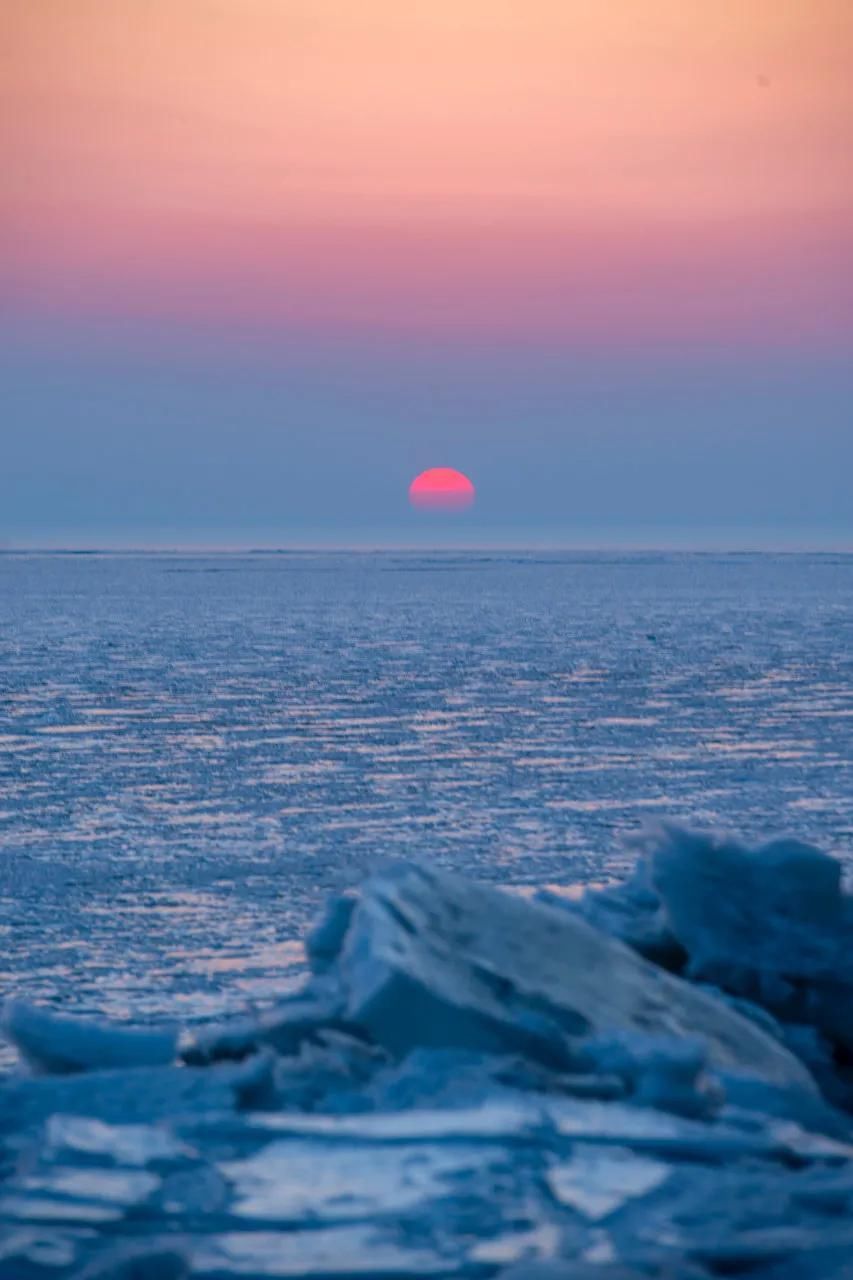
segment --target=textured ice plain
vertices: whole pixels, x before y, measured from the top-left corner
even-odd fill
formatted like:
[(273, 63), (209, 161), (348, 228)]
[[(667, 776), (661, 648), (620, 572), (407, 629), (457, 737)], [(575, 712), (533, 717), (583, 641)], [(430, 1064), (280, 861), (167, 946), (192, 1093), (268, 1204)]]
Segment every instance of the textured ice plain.
[(332, 901), (307, 943), (314, 968), (302, 991), (265, 1011), (171, 1036), (167, 1064), (163, 1032), (74, 1020), (16, 1002), (5, 1009), (5, 1029), (32, 1070), (0, 1083), (0, 1275), (5, 1280), (213, 1280), (498, 1277), (508, 1280), (706, 1280), (723, 1274), (769, 1280), (848, 1280), (853, 1272), (853, 1063), (850, 1042), (852, 909), (833, 860), (812, 846), (787, 840), (759, 848), (670, 826), (646, 835), (636, 876), (618, 889), (592, 890), (579, 901), (526, 899), (436, 868), (397, 864), (372, 875), (354, 898)]
[(727, 826), (754, 840), (785, 829), (849, 859), (853, 826), (853, 555), (494, 553), (42, 556), (0, 553), (0, 985), (29, 1000), (91, 1017), (202, 1021), (282, 996), (285, 971), (299, 982), (304, 931), (328, 894), (365, 878), (379, 857), (428, 860), (482, 880), (522, 886), (576, 885), (623, 877), (633, 866), (618, 837), (647, 821), (670, 817), (703, 826)]

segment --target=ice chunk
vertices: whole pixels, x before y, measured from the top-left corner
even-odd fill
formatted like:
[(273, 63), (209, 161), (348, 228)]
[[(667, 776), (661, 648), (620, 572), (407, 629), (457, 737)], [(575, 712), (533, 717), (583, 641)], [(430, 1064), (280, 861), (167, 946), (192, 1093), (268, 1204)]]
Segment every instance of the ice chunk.
[(335, 969), (347, 996), (347, 1017), (400, 1057), (418, 1046), (454, 1047), (492, 1053), (520, 1051), (547, 1063), (572, 1069), (572, 1055), (583, 1037), (627, 1030), (704, 1038), (712, 1065), (736, 1067), (773, 1082), (815, 1091), (807, 1070), (771, 1037), (720, 1002), (659, 969), (577, 917), (433, 869), (403, 865), (369, 879), (357, 904)]
[[(695, 1165), (683, 1166), (668, 1180), (661, 1192), (628, 1205), (607, 1224), (620, 1256), (632, 1261), (655, 1256), (661, 1263), (675, 1252), (725, 1274), (755, 1271), (763, 1276), (762, 1265), (780, 1256), (792, 1261), (798, 1253), (810, 1259), (817, 1248), (849, 1246), (852, 1232), (844, 1212), (845, 1202), (831, 1195), (828, 1204), (818, 1195), (807, 1204), (809, 1190), (826, 1189), (826, 1173), (841, 1173), (820, 1164), (794, 1171), (785, 1166), (747, 1161), (713, 1169)], [(812, 1280), (823, 1280), (824, 1271), (818, 1266), (804, 1273)]]
[(166, 1128), (149, 1125), (112, 1125), (89, 1117), (54, 1114), (48, 1118), (45, 1135), (47, 1146), (54, 1158), (81, 1158), (91, 1157), (111, 1160), (117, 1163), (134, 1166), (142, 1166), (155, 1162), (170, 1162), (181, 1159), (189, 1153), (188, 1148), (174, 1137)]
[(36, 1227), (28, 1225), (4, 1230), (0, 1234), (0, 1274), (29, 1279), (30, 1276), (67, 1274), (67, 1269), (79, 1259), (81, 1249), (96, 1236), (91, 1228), (76, 1228)]
[(672, 1168), (664, 1162), (637, 1155), (625, 1148), (601, 1148), (579, 1144), (572, 1148), (571, 1159), (551, 1161), (546, 1174), (547, 1184), (555, 1198), (562, 1204), (568, 1205), (589, 1220), (595, 1222), (604, 1219), (631, 1199), (641, 1197), (660, 1187), (672, 1175)]
[(190, 1271), (195, 1280), (237, 1280), (240, 1276), (258, 1280), (263, 1277), (299, 1278), (303, 1280), (352, 1280), (356, 1277), (372, 1280), (421, 1276), (436, 1277), (462, 1274), (459, 1264), (421, 1241), (409, 1243), (381, 1235), (374, 1226), (360, 1224), (340, 1227), (288, 1232), (285, 1236), (275, 1231), (250, 1231), (215, 1235), (197, 1242), (191, 1250)]
[(617, 1145), (674, 1159), (713, 1163), (745, 1157), (774, 1157), (787, 1151), (784, 1140), (776, 1140), (761, 1126), (749, 1129), (718, 1123), (705, 1123), (647, 1108), (640, 1108), (616, 1102), (608, 1103), (564, 1098), (547, 1100), (543, 1105), (558, 1134), (587, 1143)]
[(59, 1074), (122, 1067), (162, 1066), (174, 1061), (178, 1034), (173, 1030), (131, 1028), (57, 1014), (49, 1010), (17, 1001), (6, 1001), (0, 1028), (34, 1070)]
[(366, 1220), (411, 1210), (423, 1211), (428, 1202), (458, 1192), (464, 1184), (488, 1190), (496, 1168), (509, 1166), (509, 1153), (502, 1148), (468, 1144), (408, 1143), (370, 1146), (352, 1142), (325, 1146), (295, 1139), (274, 1142), (245, 1159), (220, 1163), (219, 1170), (232, 1185), (237, 1197), (234, 1213), (252, 1220), (285, 1222)]
[(343, 895), (330, 899), (321, 918), (309, 932), (305, 940), (306, 952), (312, 971), (316, 974), (324, 973), (331, 967), (339, 952), (348, 928), (355, 905), (355, 898), (349, 895)]
[(519, 1056), (499, 1055), (456, 1049), (415, 1048), (401, 1061), (393, 1061), (377, 1072), (369, 1083), (369, 1098), (378, 1110), (389, 1110), (434, 1107), (444, 1108), (477, 1106), (486, 1098), (519, 1091), (532, 1092), (550, 1086), (553, 1076), (539, 1065)]
[(768, 1134), (790, 1155), (806, 1161), (812, 1160), (843, 1163), (853, 1161), (853, 1145), (849, 1142), (841, 1141), (823, 1134), (810, 1132), (792, 1120), (769, 1121), (767, 1128)]
[(640, 856), (631, 875), (621, 883), (584, 892), (579, 898), (570, 898), (553, 892), (541, 891), (536, 900), (580, 916), (602, 932), (625, 943), (648, 959), (674, 972), (679, 972), (687, 961), (686, 953), (671, 929), (660, 899), (652, 883), (647, 862)]
[(616, 1073), (594, 1072), (576, 1072), (560, 1075), (555, 1079), (554, 1086), (559, 1092), (580, 1098), (607, 1100), (623, 1099), (627, 1091), (625, 1079)]
[(181, 1061), (193, 1067), (220, 1061), (239, 1061), (257, 1052), (260, 1044), (261, 1030), (258, 1018), (254, 1016), (243, 1016), (225, 1022), (206, 1024), (199, 1027), (185, 1030), (179, 1038), (178, 1050)]
[(99, 1200), (87, 1200), (80, 1198), (53, 1197), (41, 1194), (21, 1191), (0, 1196), (0, 1219), (9, 1219), (33, 1223), (82, 1224), (102, 1224), (119, 1221), (124, 1215), (124, 1208), (116, 1203)]
[(446, 1109), (418, 1108), (410, 1111), (370, 1112), (353, 1115), (255, 1113), (248, 1122), (254, 1127), (282, 1134), (375, 1142), (410, 1142), (425, 1139), (432, 1141), (471, 1139), (514, 1141), (531, 1140), (541, 1133), (547, 1118), (535, 1100), (500, 1098), (476, 1107)]
[(227, 1111), (262, 1094), (269, 1081), (270, 1063), (261, 1057), (238, 1064), (225, 1064), (205, 1069), (164, 1067), (136, 1070), (99, 1071), (59, 1078), (9, 1078), (0, 1083), (0, 1131), (11, 1133), (38, 1126), (54, 1113), (89, 1117), (115, 1124), (153, 1121), (187, 1113)]
[(344, 1113), (369, 1109), (371, 1104), (366, 1088), (378, 1069), (387, 1061), (387, 1055), (377, 1047), (344, 1034), (325, 1029), (302, 1046), (298, 1054), (277, 1057), (274, 1069), (274, 1104), (282, 1109), (312, 1111), (318, 1109)]
[(841, 891), (841, 864), (816, 848), (794, 840), (776, 840), (753, 850), (733, 840), (667, 826), (645, 839), (650, 854), (652, 880), (662, 900), (670, 928), (689, 955), (689, 974), (759, 1003), (785, 1019), (814, 1024), (850, 1051), (853, 1045), (853, 901)]
[(156, 1192), (160, 1185), (159, 1176), (139, 1170), (87, 1168), (59, 1165), (55, 1167), (48, 1165), (35, 1172), (21, 1174), (6, 1184), (6, 1194), (0, 1196), (0, 1218), (29, 1223), (82, 1224), (100, 1225), (120, 1221), (130, 1209), (138, 1208)]
[[(815, 1248), (822, 1243), (819, 1232), (809, 1225), (775, 1224), (744, 1229), (727, 1234), (709, 1233), (705, 1240), (692, 1242), (690, 1253), (696, 1260), (712, 1267), (715, 1272), (729, 1273), (754, 1269), (769, 1261), (785, 1259), (798, 1253), (812, 1254)], [(833, 1245), (847, 1251), (848, 1264), (853, 1252), (853, 1226), (837, 1235)], [(822, 1273), (816, 1269), (811, 1274), (817, 1277)]]
[(723, 1072), (718, 1078), (725, 1095), (725, 1107), (717, 1114), (724, 1122), (730, 1113), (743, 1112), (761, 1115), (765, 1120), (770, 1117), (793, 1120), (809, 1131), (825, 1134), (843, 1141), (851, 1135), (851, 1117), (834, 1109), (820, 1096), (805, 1095), (801, 1092), (778, 1088), (749, 1077)]
[(41, 1174), (25, 1176), (17, 1181), (16, 1185), (27, 1191), (34, 1191), (92, 1200), (102, 1200), (121, 1205), (135, 1204), (151, 1195), (160, 1185), (159, 1176), (140, 1170), (108, 1169), (58, 1166)]
[(74, 1280), (184, 1280), (189, 1271), (189, 1260), (182, 1250), (167, 1241), (142, 1242), (118, 1245), (74, 1275)]
[(535, 1260), (553, 1258), (566, 1248), (571, 1239), (571, 1231), (550, 1221), (543, 1221), (531, 1229), (504, 1233), (484, 1240), (474, 1245), (467, 1254), (470, 1262), (476, 1264), (505, 1265), (523, 1260), (527, 1266), (535, 1265)]
[(707, 1056), (703, 1042), (695, 1038), (677, 1039), (671, 1036), (650, 1036), (637, 1033), (626, 1033), (590, 1042), (583, 1047), (582, 1058), (584, 1064), (602, 1073), (612, 1073), (623, 1080), (633, 1102), (691, 1116), (706, 1116), (723, 1102), (723, 1091), (718, 1082), (706, 1074)]
[(221, 1060), (240, 1060), (265, 1047), (270, 1047), (280, 1054), (295, 1054), (304, 1042), (323, 1030), (340, 1025), (341, 1001), (335, 988), (316, 980), (308, 993), (301, 994), (255, 1016), (207, 1026), (183, 1034), (180, 1043), (180, 1053), (182, 1060), (194, 1066)]
[[(500, 1272), (497, 1280), (649, 1280), (649, 1270), (637, 1270), (617, 1264), (613, 1265), (581, 1261), (555, 1261), (522, 1263)], [(697, 1274), (691, 1270), (679, 1268), (678, 1272), (666, 1273), (674, 1280), (685, 1280)]]

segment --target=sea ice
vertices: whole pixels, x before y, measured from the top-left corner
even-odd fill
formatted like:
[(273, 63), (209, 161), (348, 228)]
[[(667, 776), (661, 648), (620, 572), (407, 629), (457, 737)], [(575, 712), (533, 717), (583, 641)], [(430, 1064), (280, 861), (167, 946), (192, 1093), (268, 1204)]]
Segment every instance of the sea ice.
[[(512, 1280), (708, 1280), (719, 1272), (764, 1280), (849, 1280), (853, 1233), (853, 1119), (837, 1107), (844, 1067), (851, 914), (833, 863), (793, 841), (756, 851), (670, 829), (646, 842), (644, 867), (627, 885), (571, 906), (524, 899), (426, 867), (388, 868), (331, 909), (309, 946), (314, 970), (300, 994), (246, 1017), (176, 1035), (81, 1022), (15, 1003), (7, 1008), (6, 1033), (43, 1074), (0, 1079), (0, 1280), (295, 1280), (403, 1280), (429, 1276)], [(815, 1066), (823, 1095), (802, 1058)]]

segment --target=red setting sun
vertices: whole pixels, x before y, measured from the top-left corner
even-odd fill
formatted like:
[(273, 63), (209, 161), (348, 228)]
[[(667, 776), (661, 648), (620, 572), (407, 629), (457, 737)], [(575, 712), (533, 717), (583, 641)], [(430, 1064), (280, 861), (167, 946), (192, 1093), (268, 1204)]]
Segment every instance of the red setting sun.
[(475, 488), (468, 477), (456, 469), (444, 467), (439, 467), (426, 470), (417, 475), (409, 487), (409, 500), (414, 507), (425, 510), (462, 510), (472, 506), (475, 496)]

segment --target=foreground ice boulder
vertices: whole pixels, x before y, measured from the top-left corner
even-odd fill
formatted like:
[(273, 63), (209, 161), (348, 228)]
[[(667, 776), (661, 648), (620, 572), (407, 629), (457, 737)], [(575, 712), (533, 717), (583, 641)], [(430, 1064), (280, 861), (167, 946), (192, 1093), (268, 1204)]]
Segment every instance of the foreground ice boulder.
[(395, 866), (369, 879), (357, 897), (335, 900), (308, 944), (313, 973), (299, 994), (263, 1012), (180, 1035), (75, 1020), (18, 1004), (7, 1006), (4, 1029), (37, 1074), (0, 1079), (0, 1279), (7, 1280), (259, 1280), (263, 1277), (395, 1280), (417, 1277), (501, 1277), (505, 1280), (708, 1280), (722, 1274), (760, 1280), (852, 1280), (853, 1267), (853, 1119), (826, 1100), (801, 1057), (815, 1059), (814, 1037), (828, 1038), (820, 1085), (843, 1075), (851, 917), (833, 864), (804, 845), (774, 845), (764, 864), (741, 846), (667, 829), (648, 844), (634, 882), (573, 904), (529, 901), (428, 867)]
[(812, 1023), (853, 1053), (853, 900), (842, 892), (840, 863), (813, 847), (795, 840), (778, 840), (752, 850), (737, 842), (669, 827), (655, 837), (651, 850), (650, 874), (663, 906), (669, 929), (688, 955), (688, 975), (752, 1000), (787, 1020)]
[(648, 833), (637, 844), (641, 855), (633, 876), (625, 883), (600, 892), (588, 893), (577, 903), (544, 894), (552, 906), (580, 917), (671, 971), (718, 989), (735, 1006), (801, 1055), (835, 1099), (853, 1107), (853, 896), (843, 890), (840, 862), (812, 846), (792, 839), (776, 840), (752, 849), (737, 840), (669, 825)]
[(345, 1016), (393, 1054), (401, 1057), (418, 1046), (453, 1047), (492, 1052), (519, 1052), (565, 1071), (577, 1066), (586, 1040), (616, 1032), (702, 1038), (709, 1062), (716, 1067), (743, 1071), (782, 1087), (814, 1088), (802, 1064), (761, 1029), (718, 1000), (653, 966), (581, 919), (445, 872), (407, 865), (385, 871), (365, 883), (334, 965), (345, 996)]

